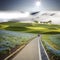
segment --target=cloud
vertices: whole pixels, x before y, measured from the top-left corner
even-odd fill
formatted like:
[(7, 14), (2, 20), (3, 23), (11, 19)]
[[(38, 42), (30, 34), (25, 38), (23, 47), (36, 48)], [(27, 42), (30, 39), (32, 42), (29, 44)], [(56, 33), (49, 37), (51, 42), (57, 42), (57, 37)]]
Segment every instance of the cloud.
[(27, 17), (29, 16), (29, 13), (27, 12), (22, 13), (20, 12), (0, 12), (0, 19), (14, 19)]
[(52, 22), (52, 23), (56, 24), (60, 24), (60, 11), (45, 11), (45, 12), (41, 14), (40, 19), (42, 21), (46, 21), (51, 20)]
[(11, 11), (7, 11), (3, 12), (4, 11), (0, 12), (0, 22), (4, 22), (12, 20), (17, 20), (23, 18), (29, 17), (29, 13), (27, 12), (22, 12), (24, 13), (20, 12), (14, 11), (16, 12)]
[[(24, 13), (20, 12), (14, 11), (16, 12), (11, 11), (13, 12), (0, 12), (0, 22), (10, 21), (10, 18), (12, 21), (12, 19), (16, 21), (20, 21), (29, 22), (29, 21), (33, 22), (34, 18), (35, 19), (38, 21), (47, 21), (51, 20), (52, 22), (52, 23), (56, 24), (60, 24), (60, 11), (44, 11), (39, 13), (39, 14), (32, 16), (27, 12), (22, 12)], [(38, 18), (35, 17), (40, 17)], [(32, 19), (33, 19), (33, 20), (32, 21)]]

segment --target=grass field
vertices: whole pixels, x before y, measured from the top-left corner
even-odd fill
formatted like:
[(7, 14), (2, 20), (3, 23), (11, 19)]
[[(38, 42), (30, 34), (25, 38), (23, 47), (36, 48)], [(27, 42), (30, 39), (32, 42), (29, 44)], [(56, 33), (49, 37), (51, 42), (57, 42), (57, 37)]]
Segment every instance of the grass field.
[(36, 34), (28, 33), (18, 32), (8, 31), (4, 30), (0, 30), (0, 60), (4, 60), (2, 58), (6, 56), (4, 55), (7, 55), (11, 53), (13, 50), (13, 53), (15, 48), (16, 50), (18, 46), (19, 47), (23, 45), (26, 45), (30, 40), (31, 42), (32, 38), (36, 37)]
[[(26, 43), (28, 41), (27, 39), (30, 39), (32, 35), (30, 36), (29, 34), (27, 34), (26, 36), (25, 35), (19, 35), (19, 34), (17, 34), (19, 32), (25, 34), (25, 33), (29, 33), (32, 34), (32, 33), (39, 34), (39, 33), (42, 34), (42, 41), (49, 55), (50, 55), (51, 60), (60, 60), (59, 57), (60, 57), (60, 25), (54, 25), (54, 24), (20, 23), (20, 22), (5, 22), (5, 23), (0, 23), (0, 29), (2, 32), (3, 30), (7, 30), (7, 33), (8, 31), (13, 31), (12, 34), (8, 33), (8, 35), (4, 33), (5, 35), (2, 34), (0, 35), (0, 44), (2, 40), (3, 43), (5, 43), (3, 44), (3, 48), (4, 48), (4, 46), (8, 47), (8, 46), (10, 46), (10, 47), (14, 47), (16, 44), (23, 44)], [(16, 34), (14, 33), (13, 32), (15, 31), (15, 32), (17, 32)], [(13, 44), (13, 46), (10, 46), (11, 45)], [(2, 52), (3, 50), (0, 49)], [(12, 43), (9, 42), (12, 41)], [(17, 36), (15, 36), (17, 34)], [(19, 37), (17, 37), (19, 35)], [(21, 43), (19, 43), (20, 41)], [(4, 44), (6, 44), (5, 46)], [(7, 48), (10, 49), (10, 48)], [(13, 34), (15, 34), (13, 35)], [(27, 36), (27, 35), (29, 35)], [(22, 36), (20, 37), (20, 36)], [(6, 41), (8, 41), (6, 42)], [(8, 42), (8, 44), (7, 43)], [(1, 44), (0, 45), (1, 46)], [(11, 44), (9, 45), (9, 44)], [(5, 31), (6, 32), (6, 31)], [(23, 33), (24, 32), (24, 33)], [(22, 37), (23, 36), (23, 37)], [(25, 36), (25, 37), (24, 36)], [(29, 37), (28, 37), (29, 36)], [(16, 41), (17, 41), (17, 42)], [(21, 41), (22, 41), (22, 42)], [(8, 45), (8, 46), (7, 46)]]
[(52, 53), (48, 55), (51, 55), (50, 59), (51, 57), (51, 60), (59, 60), (60, 58), (59, 59), (60, 53), (60, 34), (52, 34), (54, 35), (50, 34), (44, 34), (46, 35), (42, 35), (42, 41), (48, 53)]
[(47, 24), (42, 24), (30, 23), (25, 23), (13, 22), (8, 22), (4, 23), (0, 23), (0, 29), (8, 30), (13, 31), (19, 31), (23, 32), (36, 33), (41, 33), (46, 34), (44, 33), (49, 34), (59, 34), (60, 32), (60, 25)]

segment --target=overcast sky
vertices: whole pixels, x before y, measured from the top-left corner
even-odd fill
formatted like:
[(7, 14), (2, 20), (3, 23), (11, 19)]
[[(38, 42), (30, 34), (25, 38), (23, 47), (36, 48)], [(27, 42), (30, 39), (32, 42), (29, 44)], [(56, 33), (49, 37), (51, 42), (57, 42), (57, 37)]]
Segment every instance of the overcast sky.
[[(34, 11), (38, 11), (38, 9), (36, 6), (36, 1), (39, 1), (37, 0), (0, 0), (0, 10), (5, 10), (3, 11), (8, 10), (12, 10), (23, 11), (27, 11), (31, 12)], [(42, 10), (51, 10), (55, 11), (57, 11), (55, 10), (60, 11), (60, 0), (40, 0), (41, 4), (40, 8), (39, 9)]]
[[(41, 4), (39, 8), (36, 6), (36, 1), (39, 1), (37, 0), (0, 0), (0, 22), (7, 21), (9, 20), (7, 19), (11, 19), (23, 17), (26, 18), (26, 17), (31, 17), (28, 15), (30, 14), (26, 12), (35, 12), (40, 10), (40, 15), (41, 13), (41, 12), (46, 11), (49, 11), (50, 13), (53, 12), (56, 13), (56, 15), (51, 17), (48, 15), (49, 16), (45, 16), (47, 15), (40, 17), (41, 22), (42, 21), (46, 20), (44, 21), (51, 19), (53, 22), (54, 23), (60, 24), (60, 0), (39, 0)], [(22, 12), (20, 11), (25, 12), (27, 13), (23, 13), (23, 14), (19, 12)], [(13, 12), (14, 10), (16, 12)], [(59, 12), (57, 13), (56, 11), (57, 11)], [(11, 10), (12, 12), (10, 12)], [(45, 12), (47, 13), (49, 12)], [(28, 18), (27, 20), (29, 20)], [(9, 11), (9, 12), (8, 13), (8, 11)], [(47, 19), (47, 17), (48, 17), (48, 18)], [(30, 18), (30, 19), (31, 19), (32, 18)], [(55, 12), (54, 12), (54, 11), (55, 11)]]
[[(27, 22), (33, 22), (35, 20), (39, 21), (40, 23), (42, 21), (43, 22), (51, 20), (52, 22), (52, 23), (56, 24), (60, 24), (60, 11), (47, 11), (40, 13), (34, 16), (31, 15), (27, 12), (23, 13), (17, 12), (0, 12), (0, 22), (6, 22), (10, 20), (16, 21), (15, 20), (15, 19), (20, 21)], [(38, 17), (39, 16), (39, 18), (35, 18)], [(52, 14), (53, 14), (53, 15), (52, 16)], [(32, 19), (33, 19), (34, 20), (32, 20)]]

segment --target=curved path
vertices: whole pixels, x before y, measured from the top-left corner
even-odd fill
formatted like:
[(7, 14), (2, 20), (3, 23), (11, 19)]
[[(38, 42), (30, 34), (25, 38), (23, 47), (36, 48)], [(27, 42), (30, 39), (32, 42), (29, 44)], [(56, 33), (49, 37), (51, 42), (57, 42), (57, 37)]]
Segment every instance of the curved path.
[(39, 37), (38, 37), (34, 39), (28, 44), (26, 44), (28, 45), (24, 47), (12, 60), (41, 60), (41, 57), (39, 57), (40, 55), (39, 50), (39, 46), (38, 42), (39, 44), (38, 40), (39, 42)]

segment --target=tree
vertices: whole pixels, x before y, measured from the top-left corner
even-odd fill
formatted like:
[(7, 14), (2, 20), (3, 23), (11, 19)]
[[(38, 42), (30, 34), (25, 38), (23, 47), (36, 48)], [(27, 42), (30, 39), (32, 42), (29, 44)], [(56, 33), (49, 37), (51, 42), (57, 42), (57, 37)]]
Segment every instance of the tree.
[(47, 22), (51, 24), (53, 22), (50, 20)]
[(38, 21), (36, 20), (33, 22), (38, 23)]

